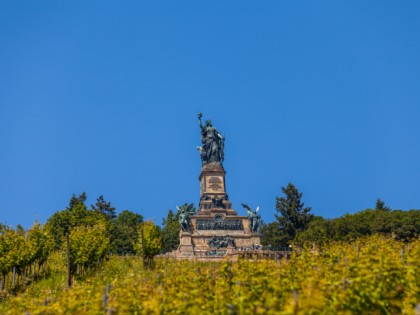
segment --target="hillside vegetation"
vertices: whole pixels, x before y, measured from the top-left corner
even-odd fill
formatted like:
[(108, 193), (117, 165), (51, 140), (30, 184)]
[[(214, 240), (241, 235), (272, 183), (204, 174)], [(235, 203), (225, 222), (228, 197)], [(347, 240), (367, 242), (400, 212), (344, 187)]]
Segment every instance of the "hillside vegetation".
[(66, 289), (65, 263), (57, 251), (52, 255), (45, 266), (43, 278), (28, 284), (23, 292), (7, 297), (0, 305), (0, 314), (230, 314), (415, 314), (415, 309), (420, 307), (420, 240), (409, 243), (403, 243), (391, 238), (372, 236), (347, 243), (339, 242), (324, 246), (320, 251), (310, 248), (296, 251), (290, 260), (272, 261), (243, 260), (232, 262), (228, 260), (218, 263), (181, 261), (170, 259), (155, 259), (155, 266), (144, 270), (140, 258), (113, 256), (97, 269), (75, 278), (72, 289)]
[[(420, 314), (420, 210), (401, 211), (389, 209), (379, 198), (375, 208), (333, 219), (326, 219), (314, 216), (301, 200), (303, 194), (290, 182), (283, 190), (284, 196), (276, 198), (276, 221), (263, 225), (261, 232), (264, 249), (292, 245), (295, 250), (290, 260), (264, 261), (254, 257), (250, 260), (226, 261), (216, 263), (178, 261), (153, 257), (158, 254), (175, 250), (179, 243), (179, 213), (169, 211), (162, 228), (139, 214), (124, 210), (118, 213), (101, 195), (90, 209), (85, 203), (87, 194), (73, 195), (65, 209), (55, 212), (44, 225), (36, 223), (28, 230), (0, 224), (0, 314)], [(186, 202), (180, 209), (193, 206)]]

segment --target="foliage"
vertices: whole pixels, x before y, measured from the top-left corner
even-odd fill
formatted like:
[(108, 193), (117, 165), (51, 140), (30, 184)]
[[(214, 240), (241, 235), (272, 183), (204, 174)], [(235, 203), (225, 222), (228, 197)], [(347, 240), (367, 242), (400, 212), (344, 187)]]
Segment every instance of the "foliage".
[(54, 239), (56, 249), (61, 248), (66, 232), (72, 230), (77, 227), (92, 227), (98, 224), (104, 223), (106, 228), (105, 234), (110, 237), (110, 252), (118, 255), (129, 254), (134, 254), (135, 252), (133, 245), (137, 239), (137, 232), (139, 224), (143, 221), (143, 216), (127, 210), (122, 211), (117, 217), (116, 213), (116, 209), (112, 207), (110, 202), (106, 201), (102, 195), (97, 198), (96, 204), (92, 205), (92, 210), (88, 209), (85, 203), (86, 199), (86, 193), (83, 193), (77, 197), (74, 194), (69, 201), (69, 206), (64, 210), (55, 212), (48, 220), (46, 225), (50, 233)]
[(315, 244), (320, 247), (321, 247), (325, 244), (330, 242), (333, 238), (332, 236), (334, 232), (329, 229), (328, 221), (321, 217), (315, 217), (308, 225), (307, 229), (297, 234), (293, 242), (299, 244), (311, 243)]
[(87, 198), (87, 196), (85, 192), (83, 192), (78, 196), (77, 197), (74, 193), (72, 196), (69, 202), (69, 206), (65, 209), (69, 210), (73, 210), (77, 205), (84, 205)]
[(385, 205), (384, 201), (378, 198), (376, 202), (375, 209), (378, 210), (386, 211), (390, 211), (391, 209)]
[[(106, 235), (106, 230), (105, 223), (99, 223), (91, 227), (85, 226), (78, 226), (72, 229), (70, 233), (70, 246), (71, 268), (73, 271), (77, 270), (81, 273), (88, 268), (94, 267), (96, 265), (102, 260), (109, 251), (109, 239)], [(66, 255), (66, 249), (62, 248), (63, 255)], [(62, 245), (65, 247), (66, 243)]]
[(153, 222), (149, 220), (144, 222), (139, 226), (138, 233), (138, 239), (134, 246), (135, 249), (139, 256), (142, 256), (144, 252), (144, 257), (149, 260), (159, 253), (162, 247), (162, 240), (160, 228), (153, 223)]
[(28, 236), (27, 241), (29, 244), (28, 248), (30, 248), (31, 254), (31, 261), (36, 261), (39, 265), (43, 265), (47, 260), (54, 247), (54, 242), (52, 237), (45, 228), (37, 222), (28, 230)]
[[(304, 249), (292, 256), (289, 261), (241, 260), (234, 262), (227, 260), (220, 262), (175, 261), (171, 259), (156, 259), (156, 269), (144, 269), (140, 259), (136, 257), (125, 258), (113, 257), (100, 268), (97, 273), (68, 290), (52, 282), (47, 286), (45, 282), (32, 286), (23, 294), (0, 303), (0, 313), (10, 315), (27, 313), (34, 314), (201, 314), (414, 314), (416, 305), (420, 299), (420, 240), (405, 244), (394, 239), (375, 236), (359, 239), (350, 243), (331, 243), (320, 250)], [(106, 293), (108, 283), (110, 290)]]
[(0, 234), (0, 273), (5, 275), (11, 271), (14, 266), (19, 274), (21, 274), (25, 267), (36, 261), (41, 266), (46, 260), (53, 247), (52, 237), (47, 233), (43, 227), (36, 222), (32, 228), (26, 233), (19, 230), (14, 230), (11, 228), (4, 228)]
[[(179, 241), (179, 213), (175, 214), (170, 210), (161, 230), (150, 221), (144, 222), (141, 215), (125, 210), (115, 217), (115, 209), (100, 196), (89, 211), (85, 205), (86, 193), (72, 197), (67, 208), (54, 214), (44, 227), (36, 222), (27, 232), (19, 225), (16, 229), (0, 224), (0, 314), (110, 313), (261, 314), (414, 314), (414, 308), (420, 300), (420, 210), (403, 211), (390, 209), (378, 198), (375, 208), (333, 219), (314, 217), (301, 201), (302, 194), (290, 183), (283, 191), (286, 196), (277, 198), (277, 221), (264, 225), (261, 230), (263, 243), (275, 249), (293, 242), (298, 249), (289, 261), (245, 261), (214, 263), (179, 261), (157, 259), (154, 270), (144, 270), (143, 262), (137, 258), (112, 258), (108, 263), (104, 258), (111, 252), (121, 254), (137, 252), (141, 256), (143, 251), (148, 264), (157, 253), (175, 249)], [(63, 237), (66, 232), (70, 232), (71, 269), (79, 274), (72, 289), (65, 290), (65, 251)], [(104, 298), (104, 289), (110, 283), (112, 288), (110, 295)], [(53, 248), (62, 250), (54, 252)]]
[[(303, 202), (301, 200), (303, 193), (299, 192), (297, 188), (290, 182), (286, 187), (282, 187), (282, 190), (285, 196), (276, 198), (276, 209), (279, 214), (275, 214), (278, 223), (277, 227), (281, 230), (277, 234), (281, 233), (281, 236), (276, 238), (276, 243), (271, 244), (275, 246), (286, 246), (293, 240), (297, 233), (305, 230), (312, 219), (314, 215), (309, 213), (312, 209), (309, 207), (305, 207)], [(276, 225), (272, 225), (272, 230)]]
[(56, 248), (59, 248), (62, 244), (64, 235), (69, 231), (75, 227), (80, 226), (93, 226), (100, 222), (104, 222), (104, 215), (98, 212), (88, 210), (84, 202), (86, 199), (86, 194), (82, 193), (79, 197), (75, 197), (75, 195), (70, 199), (69, 206), (67, 209), (54, 213), (47, 221), (46, 226), (52, 236), (53, 236)]
[(277, 221), (276, 221), (265, 224), (263, 224), (260, 230), (261, 238), (261, 244), (265, 246), (271, 245), (270, 246), (274, 249), (278, 249), (284, 247), (289, 241), (289, 237), (281, 230), (280, 225)]
[(143, 224), (143, 216), (141, 215), (128, 210), (124, 210), (118, 215), (117, 222), (125, 226), (138, 227), (142, 222)]
[(30, 255), (30, 251), (26, 249), (26, 240), (25, 235), (19, 232), (19, 230), (14, 230), (11, 228), (4, 228), (0, 236), (0, 272), (3, 276), (12, 271), (12, 268), (17, 268), (20, 270), (23, 266), (27, 265), (31, 258)]
[(45, 263), (49, 255), (53, 248), (53, 240), (44, 227), (36, 222), (31, 229), (25, 231), (21, 228), (13, 229), (0, 224), (0, 274), (2, 277), (0, 280), (0, 293), (6, 286), (7, 278), (9, 278), (9, 289), (12, 289), (19, 282), (19, 278), (33, 276), (39, 271)]
[(91, 206), (93, 211), (94, 211), (98, 212), (102, 214), (109, 220), (115, 219), (117, 217), (116, 213), (116, 209), (113, 207), (112, 207), (110, 202), (105, 201), (104, 197), (102, 195), (98, 197), (97, 200), (96, 204), (92, 205)]
[(412, 210), (406, 211), (396, 210), (391, 212), (391, 230), (392, 232), (398, 240), (409, 241), (416, 238), (420, 237), (420, 210)]
[(170, 252), (177, 249), (179, 245), (179, 239), (180, 225), (178, 219), (179, 214), (178, 213), (175, 215), (172, 210), (169, 210), (166, 219), (163, 219), (162, 226), (163, 226), (162, 231), (162, 252), (165, 253)]
[(112, 221), (112, 225), (110, 230), (111, 252), (118, 255), (135, 254), (134, 245), (138, 237), (138, 229), (140, 225), (143, 221), (143, 216), (135, 213), (128, 210), (123, 210), (118, 216), (117, 218)]
[(333, 219), (325, 219), (318, 217), (311, 222), (305, 231), (298, 233), (294, 241), (301, 244), (308, 243), (322, 244), (326, 242), (339, 241), (350, 241), (363, 236), (378, 234), (389, 237), (393, 236), (398, 240), (407, 242), (420, 236), (420, 210), (411, 210), (407, 211), (395, 210), (377, 210), (368, 209), (352, 214), (346, 214), (341, 217)]

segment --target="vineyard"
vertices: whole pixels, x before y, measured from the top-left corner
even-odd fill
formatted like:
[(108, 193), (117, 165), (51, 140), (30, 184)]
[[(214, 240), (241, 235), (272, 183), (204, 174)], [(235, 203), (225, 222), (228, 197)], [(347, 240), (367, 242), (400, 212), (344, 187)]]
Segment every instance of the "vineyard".
[[(21, 266), (42, 262), (43, 268), (34, 270), (39, 274), (14, 292), (4, 295), (0, 307), (0, 314), (417, 314), (420, 310), (420, 240), (404, 244), (391, 238), (374, 236), (347, 243), (336, 243), (324, 246), (320, 249), (307, 248), (296, 251), (290, 260), (270, 261), (253, 259), (234, 261), (227, 260), (217, 263), (185, 261), (175, 261), (171, 259), (156, 259), (153, 267), (144, 270), (140, 257), (133, 256), (112, 256), (96, 268), (86, 269), (86, 273), (75, 277), (71, 288), (67, 289), (65, 259), (60, 251), (52, 251), (45, 263), (35, 254)], [(22, 279), (29, 276), (20, 271)]]

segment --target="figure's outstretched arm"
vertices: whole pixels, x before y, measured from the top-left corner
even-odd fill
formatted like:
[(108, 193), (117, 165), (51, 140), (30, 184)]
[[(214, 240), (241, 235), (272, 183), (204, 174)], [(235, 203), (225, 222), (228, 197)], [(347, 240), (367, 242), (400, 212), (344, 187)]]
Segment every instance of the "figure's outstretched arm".
[(201, 122), (202, 114), (200, 111), (198, 114), (199, 125), (201, 129), (203, 129), (202, 120)]

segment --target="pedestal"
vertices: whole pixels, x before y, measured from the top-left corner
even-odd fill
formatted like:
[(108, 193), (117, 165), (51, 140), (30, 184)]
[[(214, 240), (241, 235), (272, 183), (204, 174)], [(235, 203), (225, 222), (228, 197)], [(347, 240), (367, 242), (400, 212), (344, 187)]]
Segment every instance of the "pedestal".
[(235, 259), (238, 250), (242, 249), (246, 250), (250, 250), (253, 245), (260, 244), (260, 234), (251, 232), (248, 217), (239, 215), (233, 208), (226, 192), (225, 177), (225, 170), (221, 164), (206, 164), (202, 166), (199, 178), (200, 184), (200, 200), (197, 214), (190, 217), (191, 223), (191, 228), (190, 232), (180, 232), (180, 244), (177, 253), (177, 257), (188, 259), (194, 258), (200, 260), (221, 260), (228, 256)]
[(177, 251), (177, 256), (185, 257), (189, 257), (194, 256), (194, 249), (191, 236), (191, 233), (181, 231), (180, 234), (180, 244)]

